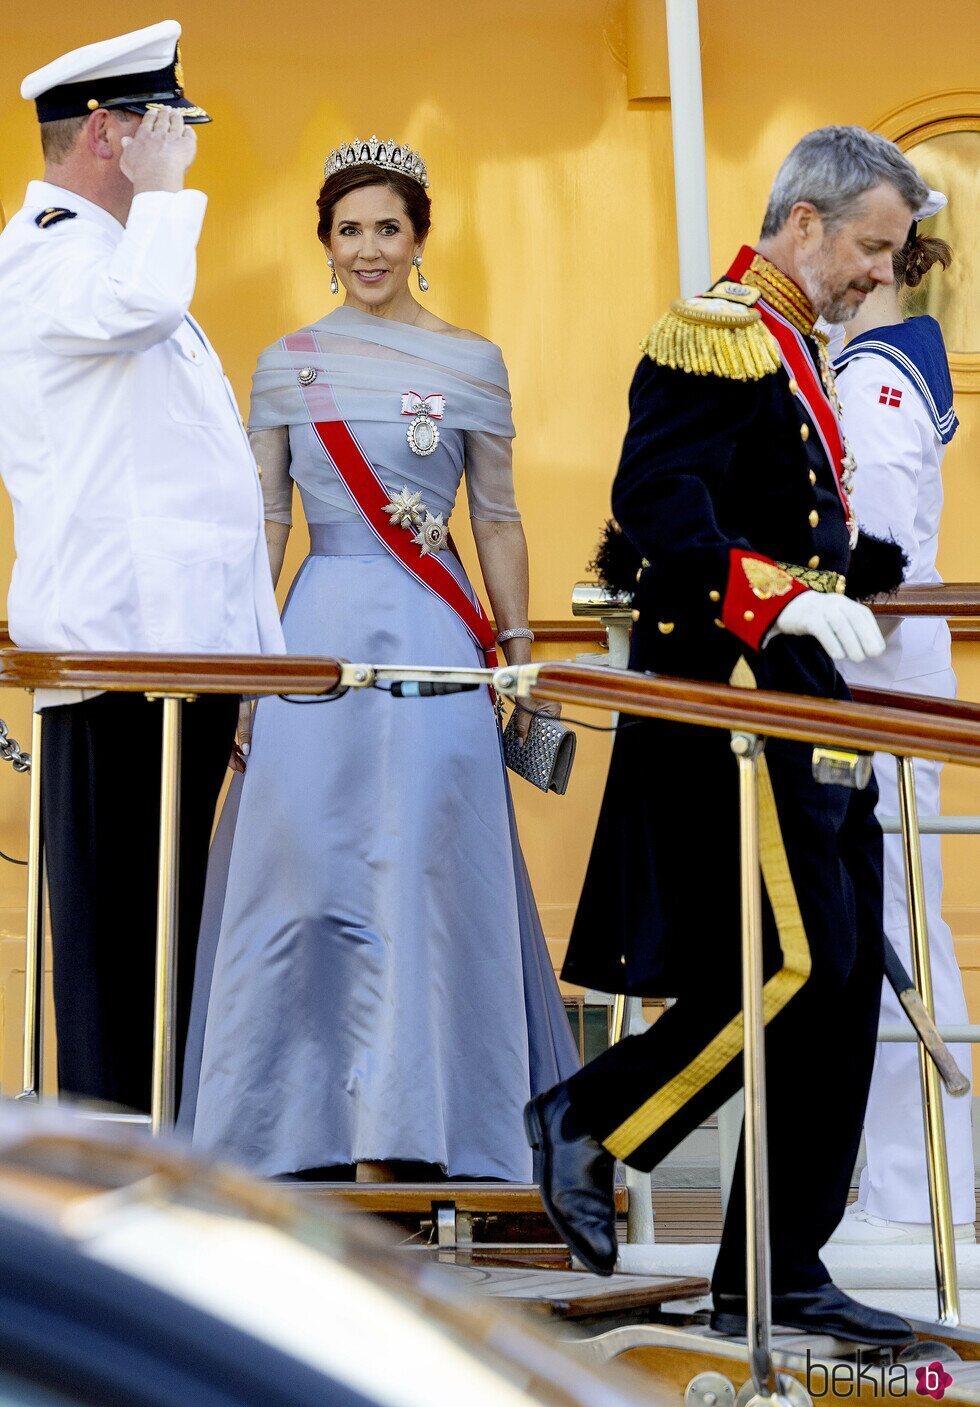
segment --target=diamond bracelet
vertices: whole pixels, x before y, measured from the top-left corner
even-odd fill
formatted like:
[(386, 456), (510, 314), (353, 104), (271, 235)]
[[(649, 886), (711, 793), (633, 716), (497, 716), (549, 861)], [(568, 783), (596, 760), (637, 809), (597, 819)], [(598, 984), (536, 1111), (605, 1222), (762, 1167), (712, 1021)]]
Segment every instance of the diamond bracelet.
[(535, 638), (533, 630), (528, 627), (514, 627), (503, 630), (496, 635), (496, 643), (501, 644), (516, 638), (526, 639), (533, 642)]

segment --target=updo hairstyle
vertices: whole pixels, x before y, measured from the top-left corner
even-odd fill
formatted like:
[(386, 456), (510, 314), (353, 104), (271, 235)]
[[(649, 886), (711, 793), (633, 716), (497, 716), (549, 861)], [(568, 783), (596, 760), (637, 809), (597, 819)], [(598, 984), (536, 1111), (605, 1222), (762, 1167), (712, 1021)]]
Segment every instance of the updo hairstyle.
[(913, 231), (903, 247), (893, 255), (893, 269), (895, 281), (899, 287), (916, 288), (934, 264), (939, 263), (944, 270), (949, 267), (953, 257), (953, 251), (947, 242), (939, 238), (918, 236), (913, 225)]
[(324, 181), (317, 199), (318, 216), (317, 237), (324, 246), (328, 246), (335, 208), (339, 201), (352, 192), (366, 187), (378, 185), (386, 186), (401, 197), (413, 228), (416, 239), (420, 241), (428, 234), (431, 222), (431, 202), (427, 191), (418, 180), (401, 172), (382, 168), (368, 163), (358, 163), (331, 173)]

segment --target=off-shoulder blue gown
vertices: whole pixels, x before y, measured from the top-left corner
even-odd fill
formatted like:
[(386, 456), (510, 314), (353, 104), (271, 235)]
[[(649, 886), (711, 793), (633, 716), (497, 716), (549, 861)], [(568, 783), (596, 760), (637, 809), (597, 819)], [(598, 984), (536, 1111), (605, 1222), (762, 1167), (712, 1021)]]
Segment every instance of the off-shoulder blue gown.
[[(518, 841), (497, 721), (487, 690), (455, 696), (404, 700), (366, 689), (322, 705), (265, 699), (257, 707), (247, 773), (234, 781), (212, 847), (179, 1125), (199, 1149), (230, 1157), (263, 1176), (368, 1160), (416, 1160), (439, 1165), (450, 1175), (529, 1181), (533, 1167), (522, 1129), (522, 1107), (530, 1096), (572, 1073), (578, 1062)], [(307, 423), (289, 429), (292, 465), (310, 527), (311, 549), (294, 582), (282, 619), (288, 652), (376, 662), (457, 665), (484, 662), (457, 616), (386, 552), (357, 513)], [(424, 459), (410, 452), (397, 403), (388, 417), (352, 422), (357, 438), (389, 489), (420, 489), (430, 512), (450, 515), (463, 471), (464, 431), (446, 423), (437, 450)], [(416, 388), (425, 394), (455, 385), (450, 374), (461, 358), (474, 380), (492, 375), (497, 348), (397, 326), (381, 330), (409, 352), (421, 346), (428, 373), (445, 363), (444, 381)], [(358, 335), (363, 317), (341, 309), (326, 320)], [(470, 593), (461, 564), (446, 550), (442, 558)]]

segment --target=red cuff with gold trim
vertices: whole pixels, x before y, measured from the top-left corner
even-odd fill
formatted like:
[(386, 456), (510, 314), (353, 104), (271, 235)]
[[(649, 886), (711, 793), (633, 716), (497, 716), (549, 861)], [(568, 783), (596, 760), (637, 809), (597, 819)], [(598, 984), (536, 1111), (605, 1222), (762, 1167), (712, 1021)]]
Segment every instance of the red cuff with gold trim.
[(733, 548), (730, 552), (729, 574), (722, 616), (723, 623), (730, 632), (755, 650), (759, 650), (761, 641), (785, 606), (796, 596), (809, 588), (767, 557)]

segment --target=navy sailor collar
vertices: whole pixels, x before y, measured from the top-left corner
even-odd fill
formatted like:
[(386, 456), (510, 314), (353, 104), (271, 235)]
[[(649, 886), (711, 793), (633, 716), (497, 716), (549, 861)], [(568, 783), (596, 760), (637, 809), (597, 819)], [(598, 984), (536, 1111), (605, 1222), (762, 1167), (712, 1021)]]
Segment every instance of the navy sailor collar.
[(900, 324), (872, 329), (855, 337), (836, 358), (835, 368), (839, 373), (854, 359), (863, 355), (877, 355), (891, 362), (907, 379), (918, 393), (932, 421), (938, 437), (945, 446), (952, 438), (959, 424), (953, 406), (953, 391), (943, 336), (938, 322), (930, 316), (924, 315), (911, 318)]

